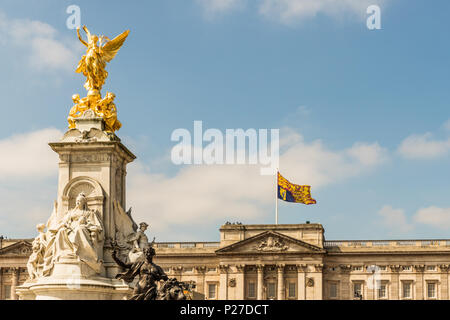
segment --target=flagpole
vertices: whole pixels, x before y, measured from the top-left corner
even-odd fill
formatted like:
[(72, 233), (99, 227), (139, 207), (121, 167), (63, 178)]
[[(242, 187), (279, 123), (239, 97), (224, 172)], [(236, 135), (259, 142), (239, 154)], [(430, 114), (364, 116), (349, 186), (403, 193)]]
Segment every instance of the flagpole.
[(276, 191), (276, 225), (278, 225), (278, 170), (279, 170), (277, 167), (276, 182), (276, 189), (275, 187)]

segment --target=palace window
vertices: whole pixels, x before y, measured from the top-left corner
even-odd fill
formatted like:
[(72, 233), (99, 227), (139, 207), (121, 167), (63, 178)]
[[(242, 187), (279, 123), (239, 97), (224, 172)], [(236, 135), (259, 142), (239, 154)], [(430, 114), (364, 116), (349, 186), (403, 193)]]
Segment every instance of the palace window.
[(386, 299), (387, 297), (387, 284), (385, 283), (381, 283), (378, 289), (378, 298), (381, 299)]
[(215, 299), (217, 298), (216, 294), (216, 290), (217, 286), (216, 284), (208, 284), (208, 299)]
[(412, 283), (408, 281), (409, 282), (403, 282), (402, 285), (402, 297), (405, 299), (411, 299), (412, 297)]
[(295, 298), (296, 296), (296, 284), (293, 282), (289, 282), (288, 287), (288, 298)]
[(354, 297), (356, 299), (361, 299), (362, 297), (362, 283), (358, 282), (354, 282), (356, 283), (353, 283), (353, 287)]
[(256, 298), (256, 285), (255, 281), (249, 281), (248, 284), (248, 298)]
[(437, 298), (436, 293), (436, 283), (434, 282), (428, 282), (427, 285), (427, 298), (430, 299), (435, 299)]
[(337, 283), (333, 282), (331, 284), (330, 282), (329, 289), (329, 298), (332, 299), (336, 299), (338, 297), (337, 292), (338, 294), (337, 289), (338, 291), (337, 287)]
[(269, 282), (267, 285), (267, 298), (270, 299), (276, 299), (276, 286), (275, 282)]

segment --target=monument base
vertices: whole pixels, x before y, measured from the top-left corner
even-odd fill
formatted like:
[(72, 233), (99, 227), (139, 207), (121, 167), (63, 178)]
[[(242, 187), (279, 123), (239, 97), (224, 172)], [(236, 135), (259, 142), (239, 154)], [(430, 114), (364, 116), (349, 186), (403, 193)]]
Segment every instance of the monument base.
[(56, 279), (49, 277), (44, 277), (35, 282), (28, 282), (17, 288), (16, 290), (20, 300), (126, 300), (132, 293), (132, 289), (121, 281), (114, 279), (101, 278), (93, 279), (80, 279), (75, 281), (74, 279)]
[(51, 276), (38, 278), (32, 281), (28, 281), (16, 289), (18, 295), (20, 300), (126, 300), (132, 293), (132, 289), (121, 280), (106, 278), (99, 275), (95, 275), (92, 270), (86, 264), (68, 259), (64, 260), (63, 259), (55, 263)]

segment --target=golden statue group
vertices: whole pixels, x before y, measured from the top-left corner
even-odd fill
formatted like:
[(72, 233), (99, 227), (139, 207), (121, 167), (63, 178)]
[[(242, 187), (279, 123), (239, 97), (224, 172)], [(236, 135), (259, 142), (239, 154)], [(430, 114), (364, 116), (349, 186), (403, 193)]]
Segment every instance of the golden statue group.
[(92, 35), (84, 25), (83, 28), (87, 36), (87, 42), (83, 40), (78, 27), (77, 32), (80, 42), (87, 47), (86, 53), (81, 59), (76, 70), (77, 73), (81, 73), (87, 78), (84, 86), (88, 92), (87, 96), (82, 98), (77, 94), (73, 95), (72, 99), (75, 104), (70, 111), (68, 121), (70, 129), (75, 128), (75, 119), (80, 117), (88, 110), (92, 110), (96, 116), (102, 118), (105, 124), (105, 131), (113, 133), (121, 128), (121, 124), (117, 119), (117, 110), (114, 102), (115, 94), (108, 91), (103, 100), (100, 92), (108, 75), (106, 69), (106, 63), (111, 61), (115, 56), (123, 44), (129, 33), (129, 29), (112, 40), (105, 36)]

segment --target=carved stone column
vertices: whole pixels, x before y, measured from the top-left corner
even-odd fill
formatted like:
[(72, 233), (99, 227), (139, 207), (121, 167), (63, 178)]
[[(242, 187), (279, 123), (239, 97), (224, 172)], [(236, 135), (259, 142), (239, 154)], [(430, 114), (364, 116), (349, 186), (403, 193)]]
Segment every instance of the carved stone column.
[(348, 300), (353, 299), (353, 292), (351, 292), (350, 273), (351, 269), (351, 265), (339, 265), (340, 270), (342, 279), (341, 284), (340, 300)]
[(307, 265), (305, 264), (298, 264), (297, 266), (296, 264), (297, 270), (297, 285), (298, 289), (297, 296), (298, 300), (306, 300), (306, 277)]
[(18, 297), (16, 293), (16, 289), (18, 285), (19, 273), (19, 269), (18, 267), (14, 267), (12, 268), (11, 279), (11, 294), (10, 299), (13, 300), (18, 300)]
[(236, 296), (235, 296), (237, 300), (244, 300), (245, 298), (245, 264), (239, 264), (241, 265), (236, 265), (236, 271), (237, 269), (236, 278)]
[(285, 298), (285, 294), (284, 275), (284, 270), (285, 264), (278, 264), (277, 267), (277, 276), (278, 274), (277, 281), (277, 300), (284, 300)]
[(441, 292), (440, 299), (444, 300), (448, 300), (449, 298), (448, 276), (449, 268), (450, 270), (450, 265), (440, 265), (439, 268), (441, 272), (440, 278), (441, 288)]
[(391, 276), (391, 292), (390, 299), (393, 300), (399, 300), (400, 296), (399, 283), (399, 272), (401, 268), (399, 265), (390, 265), (389, 267), (391, 271), (392, 275)]
[(424, 298), (424, 280), (423, 282), (424, 275), (423, 273), (425, 269), (425, 265), (414, 265), (414, 269), (416, 272), (416, 300), (423, 300)]
[(263, 300), (263, 296), (264, 278), (264, 265), (257, 265), (257, 300)]
[(219, 265), (220, 276), (219, 291), (218, 299), (221, 300), (228, 300), (228, 270), (229, 266), (227, 265)]

